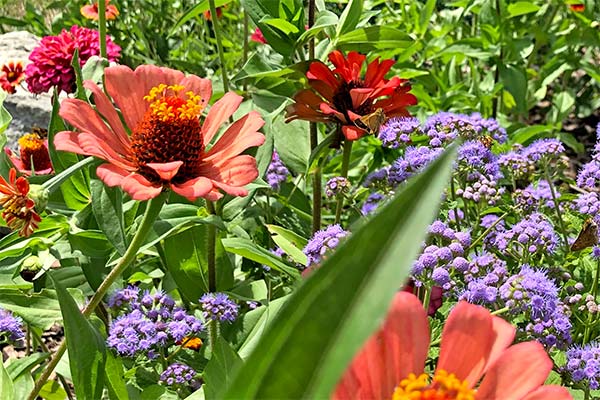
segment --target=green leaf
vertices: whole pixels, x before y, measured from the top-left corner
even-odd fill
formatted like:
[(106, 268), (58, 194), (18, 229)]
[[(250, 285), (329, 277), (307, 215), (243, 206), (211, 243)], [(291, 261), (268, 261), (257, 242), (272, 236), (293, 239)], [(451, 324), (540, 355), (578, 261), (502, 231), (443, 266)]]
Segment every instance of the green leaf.
[(409, 181), (393, 200), (353, 234), (292, 294), (226, 392), (225, 398), (255, 399), (260, 398), (328, 398), (354, 354), (377, 327), (384, 316), (394, 295), (402, 286), (426, 234), (427, 226), (436, 214), (441, 197), (450, 175), (454, 149), (446, 152), (425, 171)]
[(11, 311), (21, 317), (25, 322), (41, 329), (46, 330), (62, 319), (59, 305), (54, 292), (44, 289), (39, 293), (29, 294), (21, 290), (9, 288), (4, 288), (0, 290), (0, 307)]
[(418, 33), (422, 36), (427, 30), (436, 5), (436, 0), (427, 0), (426, 5), (422, 8), (419, 19), (419, 28)]
[(245, 360), (255, 349), (257, 345), (259, 345), (261, 337), (272, 322), (282, 307), (289, 298), (289, 296), (281, 297), (269, 302), (267, 305), (260, 307), (245, 314), (243, 318), (243, 332), (249, 331), (243, 343), (238, 350), (238, 355)]
[(297, 278), (299, 277), (299, 272), (294, 268), (288, 265), (269, 251), (259, 246), (249, 239), (239, 238), (228, 238), (221, 240), (226, 251), (236, 254), (258, 263), (266, 265), (276, 270), (287, 274), (292, 277)]
[(124, 372), (121, 359), (115, 356), (110, 352), (106, 352), (106, 361), (105, 368), (106, 384), (111, 399), (128, 400), (129, 396), (124, 378)]
[(13, 382), (6, 370), (2, 362), (0, 362), (0, 391), (3, 400), (14, 400), (14, 391)]
[(272, 18), (270, 19), (264, 19), (261, 21), (262, 23), (273, 27), (278, 29), (284, 33), (284, 34), (289, 35), (293, 33), (298, 33), (299, 31), (297, 27), (291, 23), (281, 18)]
[(43, 361), (49, 357), (50, 353), (34, 353), (26, 357), (14, 360), (10, 364), (6, 366), (6, 370), (9, 375), (14, 382), (17, 378), (24, 373), (27, 373), (35, 366), (42, 363)]
[(294, 262), (306, 266), (307, 264), (307, 257), (301, 250), (306, 246), (307, 240), (294, 232), (275, 225), (266, 225), (267, 228), (272, 235), (273, 240), (285, 253), (291, 257)]
[(523, 113), (527, 111), (527, 82), (526, 73), (523, 67), (517, 67), (509, 65), (500, 65), (500, 79), (505, 88), (513, 97), (519, 112)]
[(272, 128), (274, 135), (275, 146), (282, 161), (288, 168), (297, 174), (301, 174), (306, 172), (308, 159), (310, 155), (309, 139), (309, 122), (296, 120), (286, 124), (282, 118), (277, 118), (273, 121)]
[(361, 52), (368, 52), (374, 50), (386, 50), (391, 49), (395, 50), (406, 49), (413, 43), (413, 39), (404, 31), (395, 28), (384, 26), (372, 26), (359, 29), (346, 33), (338, 38), (337, 45), (338, 49), (350, 51), (353, 50)]
[(583, 154), (585, 152), (585, 148), (583, 144), (577, 140), (577, 138), (571, 133), (564, 132), (560, 132), (559, 135), (559, 139), (569, 147), (579, 154)]
[(86, 399), (101, 399), (104, 385), (105, 351), (104, 340), (94, 325), (83, 316), (78, 306), (62, 284), (53, 278), (53, 274), (49, 274), (50, 278), (55, 286), (63, 317), (65, 334), (68, 349), (70, 369), (77, 398)]
[[(204, 12), (209, 10), (209, 0), (202, 0), (197, 4), (183, 14), (176, 23), (171, 30), (168, 35), (169, 37), (179, 31), (179, 28), (192, 19), (195, 18)], [(215, 0), (215, 7), (219, 7), (231, 2), (231, 0)]]
[(46, 400), (64, 400), (68, 399), (67, 394), (60, 384), (55, 380), (47, 381), (40, 391), (39, 396)]
[(103, 182), (97, 179), (92, 179), (91, 185), (92, 209), (99, 227), (110, 242), (119, 253), (120, 255), (124, 255), (127, 247), (127, 243), (124, 225), (123, 209), (122, 205), (123, 197), (120, 188), (110, 188), (105, 186)]
[(242, 365), (242, 360), (238, 355), (231, 347), (228, 342), (221, 337), (219, 337), (212, 351), (212, 357), (206, 366), (203, 373), (203, 377), (206, 383), (204, 387), (204, 392), (206, 399), (216, 399), (221, 397), (216, 395), (221, 392), (231, 381), (233, 373)]
[(518, 129), (511, 134), (512, 142), (521, 144), (525, 144), (531, 142), (531, 141), (540, 137), (544, 134), (552, 131), (552, 125), (533, 125), (531, 126), (526, 126), (522, 128)]
[(336, 36), (338, 37), (351, 31), (355, 28), (360, 20), (361, 15), (363, 6), (363, 0), (350, 0), (346, 6), (340, 17), (339, 22), (337, 26), (336, 32)]
[[(3, 103), (6, 98), (8, 93), (0, 89), (0, 134), (2, 134), (7, 128), (12, 120), (12, 116), (10, 114), (3, 105)], [(6, 139), (3, 134), (2, 137), (4, 139), (4, 143), (0, 142), (3, 148)]]
[(509, 18), (511, 18), (531, 13), (537, 12), (541, 7), (533, 3), (526, 1), (518, 1), (508, 5), (507, 10), (509, 14)]

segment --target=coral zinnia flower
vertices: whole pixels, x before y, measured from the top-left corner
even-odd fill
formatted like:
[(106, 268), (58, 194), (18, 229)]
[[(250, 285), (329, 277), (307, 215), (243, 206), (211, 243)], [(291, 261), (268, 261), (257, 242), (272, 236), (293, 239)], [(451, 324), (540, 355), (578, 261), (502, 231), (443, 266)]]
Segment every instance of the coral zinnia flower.
[(244, 196), (248, 191), (242, 187), (258, 177), (256, 161), (251, 155), (241, 155), (247, 148), (262, 145), (265, 137), (257, 131), (265, 123), (258, 113), (253, 111), (236, 121), (211, 145), (221, 127), (239, 107), (242, 97), (232, 92), (227, 93), (211, 107), (201, 126), (199, 116), (211, 97), (212, 89), (210, 81), (193, 75), (187, 76), (176, 70), (143, 64), (134, 71), (124, 65), (105, 68), (105, 88), (122, 114), (125, 126), (105, 93), (93, 82), (85, 81), (84, 86), (94, 94), (95, 111), (87, 102), (75, 99), (65, 99), (58, 114), (81, 132), (59, 132), (55, 138), (55, 147), (60, 150), (98, 157), (108, 162), (98, 167), (96, 174), (109, 186), (119, 186), (135, 200), (146, 200), (156, 197), (166, 187), (191, 200), (202, 197), (212, 201), (222, 197), (219, 189), (233, 196)]
[(16, 87), (22, 82), (25, 77), (23, 66), (22, 62), (15, 62), (11, 61), (1, 67), (0, 72), (0, 87), (5, 91), (12, 94), (16, 93)]
[[(29, 57), (32, 62), (25, 68), (26, 80), (30, 92), (36, 94), (47, 92), (55, 87), (68, 93), (74, 92), (76, 87), (75, 74), (71, 64), (75, 49), (79, 49), (79, 62), (82, 67), (91, 56), (100, 54), (99, 43), (99, 35), (98, 31), (82, 27), (74, 26), (68, 31), (64, 30), (57, 36), (47, 36), (42, 39), (39, 44), (32, 52)], [(120, 47), (112, 42), (107, 35), (107, 57), (109, 61), (116, 61), (120, 55)]]
[(341, 52), (336, 50), (329, 54), (329, 59), (335, 68), (332, 70), (323, 63), (319, 61), (312, 62), (307, 73), (311, 89), (306, 89), (299, 92), (294, 97), (295, 103), (288, 108), (287, 121), (302, 119), (315, 122), (334, 122), (342, 125), (342, 134), (349, 140), (356, 140), (368, 132), (356, 125), (356, 121), (362, 117), (373, 113), (379, 109), (383, 110), (387, 118), (398, 116), (409, 116), (406, 106), (417, 104), (417, 98), (409, 93), (411, 86), (407, 81), (397, 77), (387, 80), (383, 78), (395, 62), (391, 60), (382, 60), (376, 59), (367, 65), (364, 78), (360, 74), (367, 57), (356, 52), (350, 52), (345, 58)]
[(49, 155), (47, 139), (41, 137), (35, 133), (30, 133), (21, 137), (18, 141), (20, 149), (20, 158), (15, 155), (9, 148), (5, 148), (5, 151), (18, 171), (28, 176), (32, 174), (32, 170), (38, 175), (50, 174), (53, 173), (53, 169)]
[(431, 399), (498, 400), (553, 400), (572, 399), (567, 390), (559, 386), (542, 386), (550, 372), (553, 364), (540, 343), (533, 341), (511, 345), (515, 334), (515, 327), (500, 318), (493, 316), (485, 308), (460, 301), (451, 312), (443, 329), (438, 363), (432, 380), (423, 372), (429, 345), (429, 330), (426, 312), (420, 302), (414, 295), (401, 291), (396, 295), (383, 325), (367, 342), (356, 356), (335, 389), (332, 398), (337, 399), (379, 399), (408, 400)]
[(22, 177), (16, 178), (16, 170), (11, 168), (9, 174), (9, 183), (0, 175), (0, 205), (2, 209), (2, 217), (10, 229), (15, 230), (19, 230), (19, 235), (25, 237), (30, 236), (37, 227), (42, 218), (34, 210), (35, 204), (33, 200), (28, 197), (30, 187), (26, 178)]
[[(99, 14), (98, 3), (94, 2), (93, 4), (81, 7), (80, 12), (85, 18), (90, 19), (96, 21), (99, 19)], [(110, 5), (110, 0), (106, 0), (105, 5), (106, 6), (105, 11), (105, 16), (107, 20), (114, 20), (119, 15), (119, 11), (115, 5)]]

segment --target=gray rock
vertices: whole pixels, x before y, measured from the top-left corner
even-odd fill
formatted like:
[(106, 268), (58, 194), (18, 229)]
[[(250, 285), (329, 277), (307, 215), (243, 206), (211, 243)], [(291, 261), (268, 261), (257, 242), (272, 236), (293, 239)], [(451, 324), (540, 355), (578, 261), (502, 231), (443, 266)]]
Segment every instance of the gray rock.
[[(11, 123), (5, 133), (7, 137), (9, 147), (16, 150), (18, 146), (17, 143), (18, 138), (31, 131), (32, 126), (37, 126), (47, 128), (49, 123), (52, 108), (51, 95), (47, 94), (37, 95), (33, 95), (27, 89), (24, 81), (14, 94), (9, 94), (4, 103), (4, 105), (13, 118)], [(24, 31), (15, 31), (0, 35), (0, 66), (10, 61), (21, 61), (25, 65), (29, 62), (28, 59), (30, 53), (37, 45), (40, 39), (31, 33)]]

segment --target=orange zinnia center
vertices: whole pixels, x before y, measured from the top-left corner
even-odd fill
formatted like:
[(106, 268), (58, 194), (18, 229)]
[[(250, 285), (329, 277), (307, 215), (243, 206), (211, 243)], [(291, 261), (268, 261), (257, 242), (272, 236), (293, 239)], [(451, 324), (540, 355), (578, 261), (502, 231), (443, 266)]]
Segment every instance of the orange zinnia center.
[(150, 90), (149, 94), (143, 98), (151, 104), (143, 119), (133, 131), (131, 137), (131, 144), (133, 151), (133, 160), (138, 168), (138, 172), (152, 182), (159, 183), (161, 178), (151, 168), (147, 167), (147, 163), (166, 163), (176, 161), (184, 162), (175, 176), (171, 181), (177, 183), (184, 182), (197, 176), (203, 152), (203, 142), (199, 117), (202, 110), (201, 97), (190, 91), (185, 93), (185, 98), (179, 96), (184, 86), (160, 84)]
[(44, 141), (40, 136), (34, 133), (30, 133), (21, 137), (18, 141), (20, 149), (20, 158), (22, 162), (27, 170), (34, 170), (38, 171), (52, 168), (52, 166), (47, 147), (45, 146)]
[(470, 388), (467, 381), (462, 381), (454, 375), (442, 370), (438, 370), (430, 383), (428, 374), (422, 374), (417, 377), (416, 375), (411, 373), (407, 378), (402, 380), (395, 390), (393, 395), (392, 400), (475, 400), (475, 390)]

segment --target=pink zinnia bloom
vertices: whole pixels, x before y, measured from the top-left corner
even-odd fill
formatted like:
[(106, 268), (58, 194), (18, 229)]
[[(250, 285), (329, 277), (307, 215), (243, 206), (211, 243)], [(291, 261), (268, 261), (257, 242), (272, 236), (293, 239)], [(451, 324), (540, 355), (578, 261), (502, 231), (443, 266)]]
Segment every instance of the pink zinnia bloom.
[[(25, 70), (27, 84), (30, 92), (37, 94), (50, 91), (54, 87), (69, 93), (74, 92), (76, 87), (75, 73), (71, 65), (75, 49), (79, 49), (79, 62), (82, 67), (91, 56), (100, 54), (99, 43), (99, 35), (98, 31), (74, 25), (69, 31), (63, 29), (59, 36), (45, 36), (29, 56), (30, 63)], [(120, 47), (112, 42), (107, 35), (107, 56), (109, 61), (116, 61), (120, 55)]]
[(12, 94), (16, 93), (16, 87), (22, 82), (25, 77), (23, 66), (22, 62), (18, 61), (18, 62), (11, 61), (1, 67), (0, 72), (0, 87), (5, 91)]
[(494, 316), (486, 309), (463, 301), (458, 303), (451, 312), (443, 329), (438, 363), (432, 380), (423, 373), (429, 345), (429, 326), (426, 312), (417, 297), (405, 292), (398, 292), (383, 325), (367, 342), (356, 356), (338, 384), (333, 394), (332, 399), (410, 399), (519, 400), (554, 400), (573, 399), (564, 387), (543, 384), (551, 371), (553, 364), (540, 343), (533, 341), (511, 345), (515, 335), (515, 328), (503, 319)]
[[(93, 4), (81, 7), (80, 12), (85, 18), (90, 19), (96, 21), (99, 19), (99, 15), (98, 2), (94, 2)], [(114, 20), (119, 15), (119, 11), (115, 5), (110, 5), (110, 0), (106, 0), (105, 5), (106, 6), (105, 11), (105, 18), (108, 20)]]
[(254, 32), (252, 34), (250, 38), (250, 40), (258, 43), (264, 44), (268, 43), (267, 42), (262, 32), (259, 28), (256, 28)]
[[(180, 71), (143, 64), (134, 71), (124, 65), (105, 68), (105, 89), (115, 103), (93, 82), (85, 80), (84, 85), (94, 96), (95, 110), (89, 103), (76, 99), (65, 99), (58, 114), (80, 132), (64, 131), (57, 134), (54, 142), (57, 149), (100, 158), (108, 162), (99, 166), (96, 173), (108, 186), (119, 186), (135, 200), (146, 200), (157, 197), (166, 187), (191, 200), (202, 197), (212, 201), (223, 197), (221, 190), (233, 196), (247, 195), (246, 185), (258, 177), (256, 161), (252, 156), (240, 154), (249, 148), (264, 143), (264, 136), (258, 132), (264, 122), (257, 112), (253, 111), (231, 124), (219, 138), (215, 140), (218, 132), (238, 108), (243, 98), (232, 92), (227, 93), (211, 107), (202, 124), (199, 118), (212, 94), (211, 81), (192, 75), (186, 76)], [(125, 127), (115, 108), (120, 109)]]
[(5, 151), (9, 158), (20, 173), (30, 176), (34, 170), (36, 175), (53, 174), (53, 169), (49, 154), (47, 138), (43, 137), (36, 133), (30, 133), (23, 136), (18, 140), (20, 157), (15, 154), (7, 147)]

